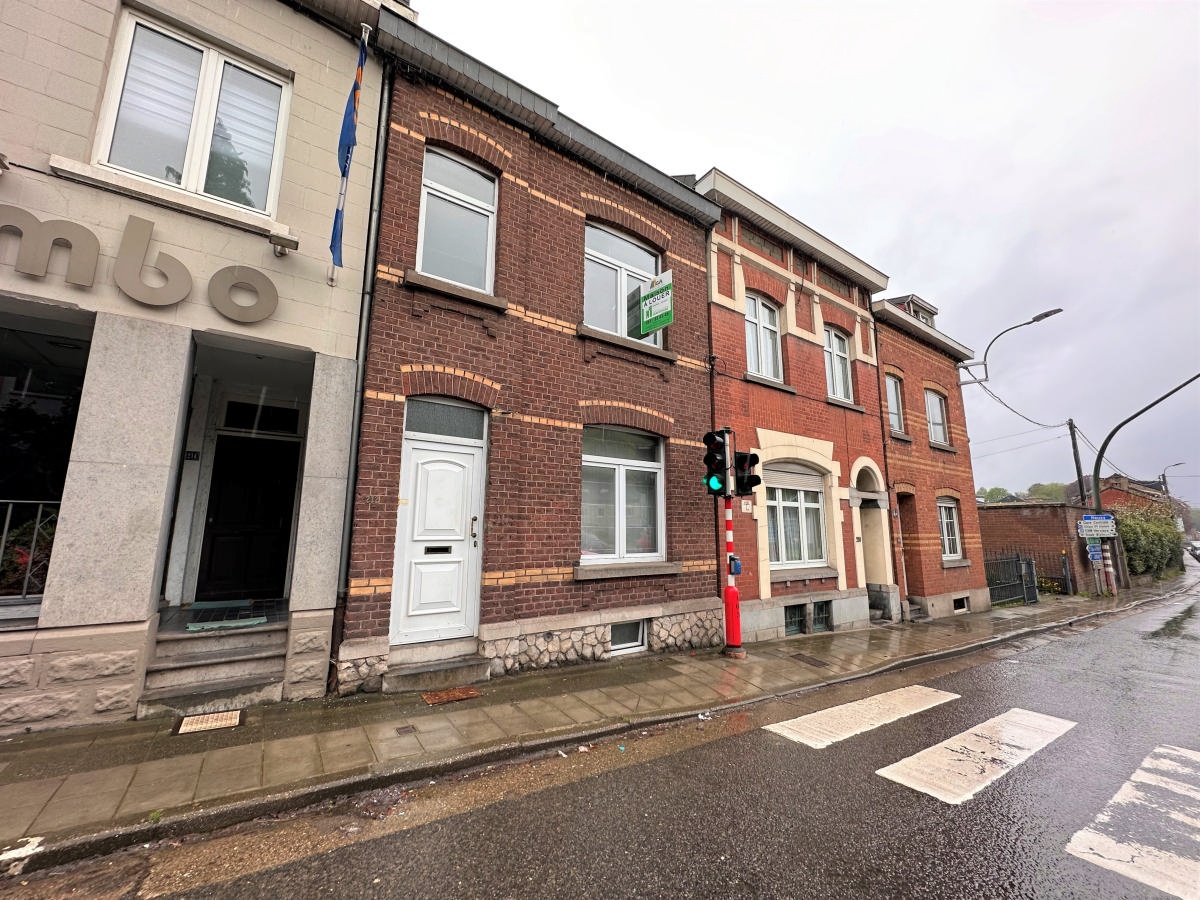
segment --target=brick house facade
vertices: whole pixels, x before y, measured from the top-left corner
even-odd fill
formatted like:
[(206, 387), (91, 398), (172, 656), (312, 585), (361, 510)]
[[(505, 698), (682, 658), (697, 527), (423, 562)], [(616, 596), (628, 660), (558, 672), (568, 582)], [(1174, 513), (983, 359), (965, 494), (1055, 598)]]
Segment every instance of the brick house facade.
[[(708, 646), (722, 640), (710, 503), (700, 490), (690, 490), (710, 421), (705, 234), (719, 212), (711, 202), (559, 114), (555, 106), (400, 18), (384, 19), (378, 46), (400, 62), (393, 83), (378, 258), (366, 367), (348, 596), (337, 654), (339, 691), (401, 689), (430, 668), (484, 666), (493, 674), (607, 656), (621, 649)], [(674, 322), (643, 340), (627, 292), (668, 270), (673, 273)]]
[(880, 382), (887, 437), (886, 464), (899, 527), (894, 530), (894, 550), (902, 568), (900, 582), (904, 597), (931, 618), (990, 609), (964, 409), (957, 364), (971, 358), (972, 351), (935, 329), (936, 308), (913, 295), (872, 302), (880, 361)]
[(886, 287), (886, 277), (715, 168), (697, 181), (697, 190), (722, 205), (722, 219), (711, 233), (709, 254), (715, 424), (734, 429), (737, 450), (757, 453), (762, 481), (752, 497), (734, 501), (734, 536), (744, 571), (739, 579), (743, 640), (750, 641), (819, 630), (859, 627), (870, 622), (872, 606), (888, 617), (899, 618), (891, 554), (874, 335), (869, 305), (870, 294)]

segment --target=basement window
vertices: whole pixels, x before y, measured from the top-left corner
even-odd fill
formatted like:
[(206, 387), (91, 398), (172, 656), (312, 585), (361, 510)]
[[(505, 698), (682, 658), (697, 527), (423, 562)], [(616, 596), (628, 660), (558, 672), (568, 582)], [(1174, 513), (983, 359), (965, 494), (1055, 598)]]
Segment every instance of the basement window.
[(819, 601), (813, 603), (813, 624), (812, 629), (813, 633), (831, 631), (831, 601)]
[(953, 611), (957, 613), (969, 612), (968, 601), (968, 597), (964, 596), (965, 597), (957, 597), (953, 599)]
[(791, 605), (784, 608), (785, 628), (785, 635), (796, 635), (804, 633), (805, 618), (803, 605)]
[(615, 623), (610, 626), (610, 655), (615, 656), (640, 651), (646, 649), (646, 636), (645, 619), (629, 622)]

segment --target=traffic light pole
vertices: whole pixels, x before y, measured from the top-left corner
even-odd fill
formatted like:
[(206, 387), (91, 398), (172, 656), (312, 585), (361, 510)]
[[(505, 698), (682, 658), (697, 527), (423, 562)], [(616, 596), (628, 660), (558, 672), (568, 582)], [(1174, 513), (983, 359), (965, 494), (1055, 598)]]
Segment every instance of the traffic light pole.
[(735, 584), (733, 521), (733, 497), (729, 495), (724, 497), (727, 568), (727, 582), (724, 592), (724, 600), (726, 643), (723, 654), (735, 659), (746, 659), (746, 653), (741, 644), (740, 603), (739, 592)]

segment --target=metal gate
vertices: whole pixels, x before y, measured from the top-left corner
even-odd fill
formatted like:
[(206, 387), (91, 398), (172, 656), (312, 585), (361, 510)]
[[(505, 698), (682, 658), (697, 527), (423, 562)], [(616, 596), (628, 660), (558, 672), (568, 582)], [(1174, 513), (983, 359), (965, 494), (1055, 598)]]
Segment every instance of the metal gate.
[(985, 569), (992, 605), (1019, 602), (1030, 604), (1037, 603), (1037, 581), (1035, 561), (1031, 558), (1016, 554), (994, 557), (985, 559)]

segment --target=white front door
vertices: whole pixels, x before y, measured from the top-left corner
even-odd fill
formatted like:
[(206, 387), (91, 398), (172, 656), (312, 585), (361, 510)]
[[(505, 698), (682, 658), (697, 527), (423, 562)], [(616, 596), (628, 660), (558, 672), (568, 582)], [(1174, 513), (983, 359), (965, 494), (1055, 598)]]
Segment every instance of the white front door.
[(476, 635), (478, 630), (484, 459), (484, 448), (407, 438), (403, 444), (390, 636), (391, 644), (424, 642)]

